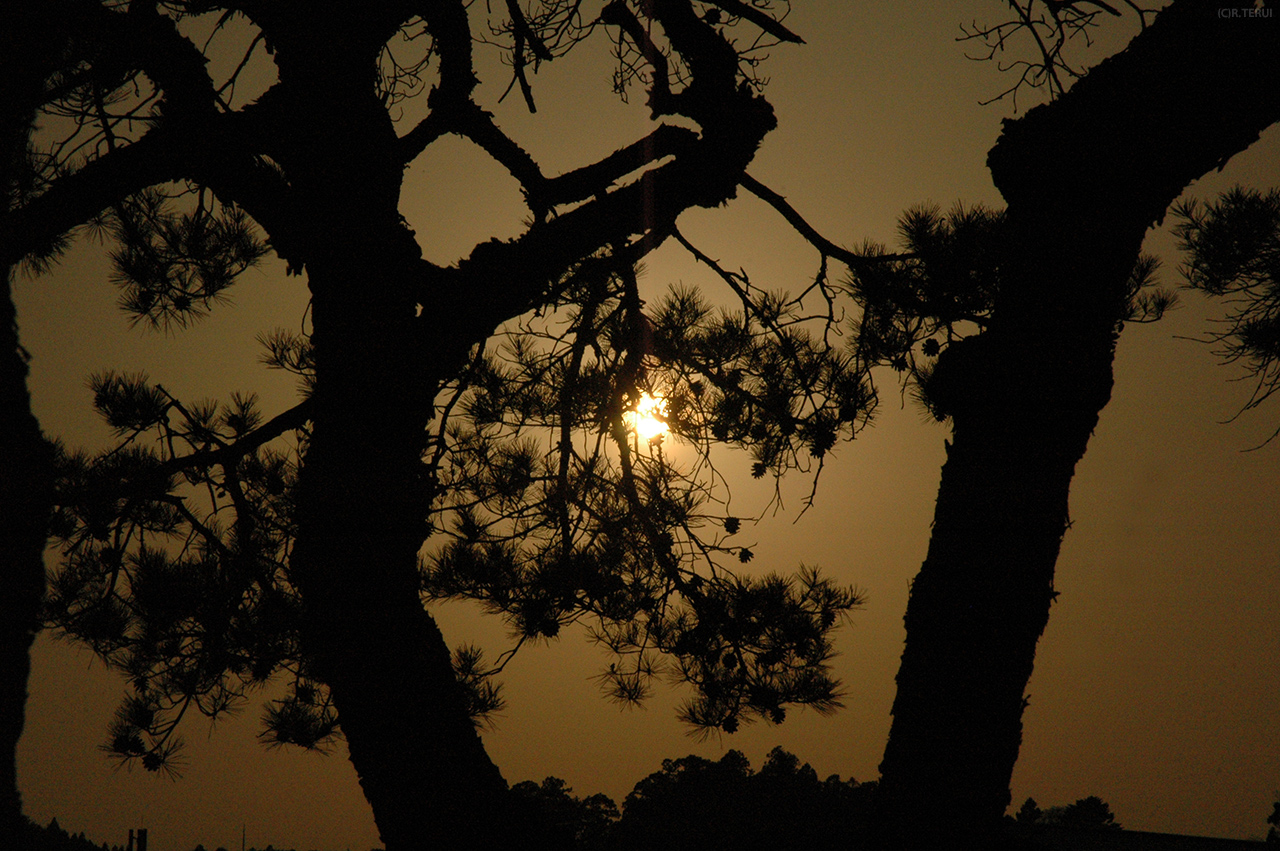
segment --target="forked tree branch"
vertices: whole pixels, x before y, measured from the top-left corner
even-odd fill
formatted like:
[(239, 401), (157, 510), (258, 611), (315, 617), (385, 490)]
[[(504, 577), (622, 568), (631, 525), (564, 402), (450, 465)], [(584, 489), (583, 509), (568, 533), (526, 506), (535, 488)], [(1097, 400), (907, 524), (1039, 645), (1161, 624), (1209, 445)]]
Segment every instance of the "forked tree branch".
[(801, 44), (805, 43), (803, 39), (778, 21), (763, 11), (740, 0), (709, 0), (709, 2), (727, 12), (731, 15), (745, 19), (758, 26), (767, 33), (782, 41)]
[(836, 244), (822, 235), (805, 220), (803, 216), (790, 205), (784, 197), (744, 172), (740, 180), (741, 186), (770, 205), (803, 237), (823, 255), (835, 258), (852, 269), (865, 269), (881, 262), (909, 259), (913, 256), (909, 254), (885, 254), (872, 257), (864, 256)]

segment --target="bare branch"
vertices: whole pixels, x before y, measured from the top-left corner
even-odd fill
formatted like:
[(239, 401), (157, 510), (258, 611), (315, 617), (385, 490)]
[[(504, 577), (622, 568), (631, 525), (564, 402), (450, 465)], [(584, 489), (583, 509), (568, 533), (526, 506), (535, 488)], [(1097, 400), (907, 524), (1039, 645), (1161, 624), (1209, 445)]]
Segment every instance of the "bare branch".
[(744, 172), (740, 181), (742, 186), (778, 211), (789, 224), (824, 256), (834, 257), (851, 268), (858, 269), (868, 267), (880, 262), (908, 259), (913, 255), (905, 254), (887, 254), (870, 257), (859, 254), (834, 243), (820, 234), (779, 194)]
[(576, 202), (603, 193), (611, 184), (645, 166), (659, 161), (669, 156), (677, 156), (692, 149), (698, 138), (695, 132), (678, 126), (663, 124), (645, 137), (611, 154), (599, 161), (548, 180), (539, 199), (548, 206), (559, 206)]
[[(983, 104), (989, 104), (1011, 95), (1015, 107), (1018, 92), (1025, 86), (1033, 88), (1045, 87), (1050, 99), (1060, 97), (1074, 80), (1082, 76), (1087, 68), (1082, 62), (1075, 62), (1064, 55), (1070, 42), (1080, 37), (1086, 48), (1092, 44), (1091, 31), (1099, 25), (1098, 18), (1104, 12), (1114, 17), (1124, 17), (1115, 6), (1096, 0), (1010, 0), (1013, 18), (991, 25), (960, 26), (963, 34), (956, 40), (964, 42), (981, 42), (985, 51), (968, 57), (977, 61), (987, 61), (1003, 55), (1015, 36), (1027, 36), (1035, 45), (1035, 59), (1016, 59), (999, 67), (1003, 71), (1018, 70), (1018, 78), (1013, 84)], [(1148, 17), (1157, 14), (1155, 10), (1145, 8), (1132, 0), (1125, 0), (1125, 5), (1132, 9), (1140, 27), (1146, 29)]]
[(708, 1), (734, 16), (740, 17), (754, 23), (767, 33), (782, 41), (803, 44), (804, 40), (765, 12), (741, 0), (710, 0)]

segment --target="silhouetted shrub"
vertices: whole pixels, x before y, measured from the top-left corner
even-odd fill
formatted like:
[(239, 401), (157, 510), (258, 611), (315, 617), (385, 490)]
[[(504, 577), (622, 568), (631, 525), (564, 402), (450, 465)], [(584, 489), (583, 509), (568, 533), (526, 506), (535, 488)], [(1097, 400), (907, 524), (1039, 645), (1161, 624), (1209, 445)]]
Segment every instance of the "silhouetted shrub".
[(1028, 825), (1037, 823), (1043, 814), (1043, 812), (1038, 806), (1034, 798), (1028, 797), (1015, 816), (1015, 821), (1019, 824)]
[(524, 781), (512, 787), (512, 792), (530, 817), (540, 825), (549, 847), (566, 849), (575, 848), (590, 851), (607, 849), (611, 829), (618, 818), (618, 809), (614, 801), (604, 794), (597, 793), (584, 799), (573, 796), (571, 788), (561, 778), (547, 777), (540, 785), (532, 781)]
[(856, 848), (865, 830), (874, 783), (863, 784), (833, 776), (821, 782), (812, 768), (781, 748), (774, 748), (759, 772), (754, 774), (745, 755), (733, 749), (717, 762), (694, 756), (664, 761), (662, 769), (641, 780), (624, 801), (622, 818), (612, 827), (612, 847), (624, 851), (659, 848), (669, 851), (713, 851), (748, 848)]
[(1050, 807), (1041, 811), (1033, 798), (1027, 798), (1013, 820), (1020, 825), (1053, 825), (1076, 828), (1121, 829), (1107, 803), (1098, 796), (1091, 796), (1077, 800), (1070, 805)]
[(25, 837), (27, 851), (121, 851), (120, 846), (110, 846), (106, 843), (96, 844), (87, 838), (83, 831), (75, 835), (70, 834), (60, 826), (56, 818), (51, 819), (49, 825), (42, 827), (24, 816), (26, 822)]

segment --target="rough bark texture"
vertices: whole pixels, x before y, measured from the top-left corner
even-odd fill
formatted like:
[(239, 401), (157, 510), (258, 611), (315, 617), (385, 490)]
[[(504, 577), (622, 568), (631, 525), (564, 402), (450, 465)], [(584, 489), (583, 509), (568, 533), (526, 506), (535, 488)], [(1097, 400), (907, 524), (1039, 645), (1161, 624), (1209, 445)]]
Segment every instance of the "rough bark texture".
[[(20, 345), (16, 313), (11, 291), (13, 263), (0, 262), (0, 589), (0, 733), (0, 848), (24, 849), (24, 824), (16, 774), (16, 748), (24, 726), (31, 645), (38, 630), (40, 608), (45, 586), (43, 555), (53, 497), (52, 453), (31, 410), (26, 353)], [(6, 14), (5, 31), (0, 37), (0, 79), (4, 80), (0, 97), (0, 214), (7, 214), (14, 204), (15, 184), (25, 153), (35, 111), (46, 77), (56, 64), (57, 40), (46, 31), (49, 22), (39, 9), (22, 8)]]
[[(317, 381), (313, 401), (313, 429), (300, 478), (299, 529), (292, 571), (306, 605), (305, 646), (321, 679), (329, 685), (354, 764), (387, 848), (493, 848), (505, 843), (515, 825), (506, 807), (506, 785), (470, 722), (442, 635), (418, 599), (417, 553), (424, 539), (429, 496), (421, 460), (440, 364), (425, 364), (416, 316), (419, 249), (397, 213), (402, 166), (387, 154), (395, 145), (393, 126), (370, 86), (370, 43), (324, 31), (326, 22), (341, 27), (345, 22), (314, 15), (310, 31), (291, 30), (291, 39), (278, 46), (285, 114), (295, 129), (276, 151), (294, 182), (297, 203), (310, 212), (303, 254), (311, 292)], [(344, 105), (340, 115), (325, 106), (336, 101)]]
[(1273, 19), (1220, 19), (1214, 2), (1178, 0), (1123, 52), (1099, 65), (1059, 100), (1008, 123), (989, 159), (994, 181), (1008, 202), (1008, 255), (992, 328), (942, 353), (937, 374), (953, 424), (927, 557), (912, 587), (891, 732), (881, 767), (881, 816), (884, 844), (893, 848), (981, 847), (989, 842), (1010, 799), (1009, 784), (1021, 741), (1024, 692), (1053, 598), (1054, 567), (1068, 520), (1069, 483), (1111, 391), (1113, 353), (1124, 309), (1127, 278), (1147, 230), (1189, 183), (1245, 148), (1280, 115), (1280, 29)]
[(27, 365), (18, 343), (14, 311), (9, 284), (10, 273), (6, 269), (0, 297), (0, 454), (0, 580), (5, 590), (0, 596), (0, 798), (0, 847), (18, 849), (23, 848), (21, 806), (16, 775), (16, 749), (24, 724), (30, 661), (29, 650), (38, 628), (38, 619), (45, 583), (43, 553), (52, 501), (52, 455), (32, 412), (26, 385)]

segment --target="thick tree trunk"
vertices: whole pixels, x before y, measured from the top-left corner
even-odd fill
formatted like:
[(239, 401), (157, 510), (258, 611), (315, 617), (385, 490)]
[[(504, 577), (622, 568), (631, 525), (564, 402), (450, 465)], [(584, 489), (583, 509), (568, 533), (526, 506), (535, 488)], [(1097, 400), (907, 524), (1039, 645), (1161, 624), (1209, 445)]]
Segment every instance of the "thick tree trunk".
[[(30, 407), (27, 357), (19, 342), (16, 311), (10, 290), (14, 267), (0, 263), (0, 589), (0, 726), (0, 847), (19, 850), (25, 847), (21, 800), (16, 778), (16, 748), (24, 727), (31, 645), (37, 632), (45, 584), (44, 553), (53, 498), (53, 454)], [(61, 36), (51, 26), (47, 13), (33, 3), (7, 13), (4, 30), (0, 37), (0, 122), (0, 217), (10, 212), (34, 117), (47, 78), (60, 59)], [(0, 220), (0, 231), (8, 225)]]
[[(16, 774), (16, 748), (24, 727), (30, 660), (30, 647), (39, 628), (39, 615), (45, 587), (44, 553), (53, 498), (53, 473), (52, 452), (31, 409), (26, 354), (19, 342), (16, 311), (11, 292), (12, 266), (0, 269), (0, 478), (0, 610), (0, 848), (24, 848), (21, 801)], [(7, 187), (27, 139), (25, 121), (5, 127), (4, 163), (0, 170), (0, 186)]]
[(1059, 100), (1007, 125), (989, 160), (996, 184), (1008, 202), (1007, 264), (991, 330), (953, 347), (939, 358), (938, 379), (953, 425), (927, 558), (912, 587), (892, 727), (881, 768), (880, 814), (884, 845), (893, 848), (979, 847), (990, 842), (1010, 798), (1009, 783), (1020, 746), (1024, 692), (1053, 598), (1054, 565), (1068, 521), (1068, 493), (1072, 475), (1111, 391), (1113, 349), (1124, 310), (1127, 279), (1146, 232), (1187, 184), (1249, 145), (1280, 116), (1280, 29), (1273, 19), (1221, 19), (1213, 2), (1178, 0), (1122, 53), (1098, 66)]
[(29, 649), (37, 632), (45, 579), (43, 556), (52, 501), (52, 454), (32, 413), (26, 383), (27, 365), (18, 341), (15, 312), (10, 290), (10, 270), (5, 269), (0, 296), (0, 423), (0, 581), (5, 589), (0, 595), (0, 808), (0, 847), (22, 849), (23, 822), (16, 773), (16, 749), (24, 724), (30, 662)]
[(429, 409), (430, 376), (416, 365), (412, 299), (392, 309), (370, 290), (393, 287), (404, 271), (371, 261), (361, 269), (311, 271), (317, 376), (313, 429), (300, 477), (299, 529), (292, 567), (305, 607), (304, 648), (321, 680), (329, 685), (353, 762), (387, 850), (496, 848), (515, 826), (507, 813), (506, 784), (486, 753), (466, 711), (444, 638), (420, 602), (417, 554), (424, 540), (427, 499), (421, 456)]
[[(397, 212), (403, 167), (394, 156), (395, 136), (388, 114), (373, 93), (371, 54), (339, 22), (309, 13), (310, 29), (277, 48), (292, 130), (277, 152), (308, 219), (308, 243), (302, 246), (311, 293), (316, 376), (312, 430), (299, 477), (298, 532), (290, 569), (304, 601), (303, 648), (314, 675), (329, 686), (351, 757), (387, 851), (511, 847), (518, 828), (510, 814), (505, 781), (487, 755), (468, 714), (443, 636), (421, 603), (417, 556), (426, 536), (430, 495), (422, 458), (434, 394), (443, 373), (457, 365), (425, 354), (451, 351), (447, 341), (427, 340), (416, 312), (426, 290), (419, 248)], [(448, 317), (436, 316), (435, 327), (447, 335)], [(459, 340), (455, 354), (463, 357), (468, 347)]]

